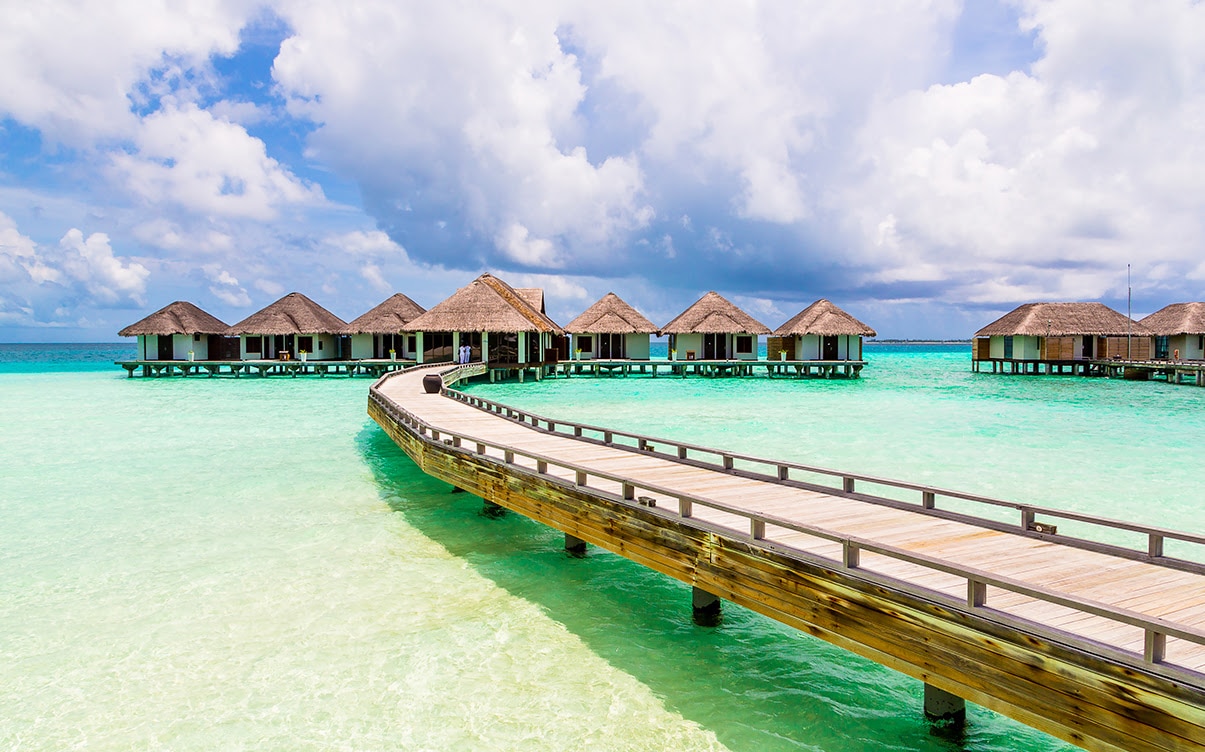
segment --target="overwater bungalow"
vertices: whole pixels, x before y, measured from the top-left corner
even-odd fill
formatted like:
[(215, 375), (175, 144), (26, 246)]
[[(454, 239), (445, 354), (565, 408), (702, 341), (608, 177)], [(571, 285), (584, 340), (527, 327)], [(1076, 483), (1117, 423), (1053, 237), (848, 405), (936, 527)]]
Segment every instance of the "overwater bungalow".
[(571, 339), (570, 348), (576, 359), (635, 360), (648, 360), (650, 356), (650, 337), (657, 332), (657, 327), (648, 319), (611, 291), (564, 327)]
[(789, 361), (862, 361), (862, 338), (877, 336), (876, 331), (826, 299), (819, 299), (777, 328), (768, 342), (767, 357), (771, 360), (781, 359)]
[(228, 328), (225, 323), (193, 304), (185, 301), (175, 301), (120, 331), (119, 336), (137, 336), (138, 360), (199, 360), (222, 359), (231, 355), (232, 343), (224, 336)]
[(347, 324), (341, 333), (350, 337), (350, 358), (355, 359), (395, 359), (412, 360), (417, 357), (417, 339), (414, 334), (401, 334), (409, 322), (425, 313), (425, 309), (403, 294), (396, 293), (377, 306)]
[(1205, 302), (1173, 303), (1142, 319), (1140, 323), (1151, 331), (1155, 336), (1153, 358), (1158, 359), (1187, 360), (1198, 360), (1205, 359)]
[(535, 364), (565, 357), (567, 349), (563, 330), (545, 314), (543, 290), (536, 288), (516, 289), (487, 272), (410, 322), (402, 330), (416, 336), (415, 351), (419, 363), (456, 361), (461, 346), (469, 345), (471, 361), (485, 360), (491, 363), (512, 364)]
[(993, 372), (998, 370), (1014, 373), (1062, 372), (1068, 366), (1072, 373), (1089, 371), (1086, 364), (1093, 360), (1142, 360), (1150, 358), (1153, 350), (1153, 335), (1147, 327), (1100, 303), (1056, 303), (1030, 303), (1021, 306), (976, 332), (973, 347), (973, 369), (979, 372), (981, 363), (991, 363)]
[(756, 360), (758, 353), (758, 335), (770, 334), (769, 328), (714, 291), (710, 291), (662, 328), (660, 334), (669, 336), (670, 359), (689, 360)]
[(346, 357), (343, 351), (342, 332), (347, 323), (301, 293), (293, 292), (228, 328), (227, 333), (240, 339), (239, 358), (244, 360), (279, 359), (330, 360)]

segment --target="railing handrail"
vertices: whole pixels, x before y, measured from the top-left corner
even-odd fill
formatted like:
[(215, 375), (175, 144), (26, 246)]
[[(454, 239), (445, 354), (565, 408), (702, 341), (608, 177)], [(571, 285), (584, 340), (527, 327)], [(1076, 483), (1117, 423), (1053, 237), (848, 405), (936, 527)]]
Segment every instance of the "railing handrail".
[[(574, 473), (577, 487), (589, 488), (592, 492), (623, 503), (638, 504), (635, 491), (640, 489), (679, 500), (677, 519), (688, 525), (699, 525), (691, 522), (691, 507), (696, 504), (738, 516), (750, 522), (749, 542), (764, 541), (784, 553), (794, 552), (839, 565), (853, 576), (860, 576), (858, 552), (866, 551), (967, 579), (968, 595), (966, 604), (941, 591), (914, 585), (898, 578), (866, 571), (910, 589), (921, 589), (955, 608), (970, 613), (986, 613), (985, 609), (1037, 627), (1058, 632), (1063, 638), (1080, 639), (1073, 633), (1046, 627), (1038, 622), (987, 608), (986, 587), (990, 586), (1142, 629), (1145, 633), (1143, 661), (1129, 661), (1138, 666), (1163, 663), (1166, 637), (1173, 637), (1205, 646), (1205, 631), (1094, 600), (1061, 593), (975, 568), (955, 565), (933, 557), (856, 536), (842, 535), (815, 526), (741, 508), (697, 494), (685, 493), (663, 485), (593, 468), (499, 442), (433, 426), (388, 398), (374, 385), (370, 389), (370, 397), (423, 441), (465, 451), (464, 442), (475, 445), (474, 454), (490, 462), (500, 462), (521, 472), (565, 484), (564, 480), (548, 474), (547, 466), (559, 467)], [(843, 558), (841, 562), (809, 553), (788, 545), (765, 541), (765, 525), (771, 525), (842, 544)], [(618, 495), (588, 486), (586, 482), (591, 476), (620, 484), (622, 493)], [(516, 455), (535, 462), (536, 470), (514, 464)], [(483, 448), (491, 448), (503, 452), (503, 460), (488, 456)], [(1125, 657), (1131, 655), (1130, 651), (1112, 648)]]
[[(787, 461), (772, 460), (738, 452), (731, 452), (701, 445), (567, 420), (551, 418), (484, 398), (449, 389), (447, 393), (449, 397), (483, 410), (485, 406), (511, 411), (513, 418), (523, 423), (525, 419), (550, 425), (552, 433), (564, 427), (631, 439), (640, 442), (664, 445), (719, 457), (720, 463), (694, 460), (699, 463), (726, 469), (727, 460), (746, 462), (816, 474), (848, 480), (919, 492), (923, 495), (970, 501), (1000, 508), (1015, 509), (1025, 515), (1041, 515), (1052, 518), (1078, 522), (1205, 546), (1205, 535), (1037, 505), (1004, 500), (976, 494), (859, 473), (847, 472)], [(900, 503), (900, 500), (863, 493), (858, 498), (880, 499)], [(1154, 559), (1167, 558), (1153, 553), (1154, 545), (1148, 545), (1148, 552)], [(781, 480), (773, 475), (763, 474), (767, 481), (774, 482)], [(1101, 542), (1099, 544), (1129, 551), (1136, 550)], [(844, 489), (832, 488), (839, 493), (846, 493)], [(1199, 564), (1190, 560), (1182, 560), (1192, 564)], [(978, 518), (993, 522), (990, 518)]]

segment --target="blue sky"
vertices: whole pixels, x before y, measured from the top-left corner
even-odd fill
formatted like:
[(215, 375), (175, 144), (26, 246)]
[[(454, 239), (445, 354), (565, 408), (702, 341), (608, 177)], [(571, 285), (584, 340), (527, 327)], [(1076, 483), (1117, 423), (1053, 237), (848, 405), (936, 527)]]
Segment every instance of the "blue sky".
[(231, 324), (294, 289), (350, 320), (398, 290), (429, 307), (485, 270), (521, 286), (545, 286), (550, 314), (563, 323), (612, 290), (663, 324), (707, 290), (718, 290), (773, 328), (819, 297), (828, 297), (890, 337), (963, 337), (1020, 303), (1037, 300), (1099, 300), (1125, 310), (1127, 264), (1133, 264), (1135, 313), (1202, 297), (1205, 175), (1205, 5), (1187, 0), (1014, 0), (959, 3), (954, 0), (698, 2), (685, 6), (623, 0), (607, 3), (208, 0), (183, 6), (163, 0), (45, 1), (8, 7), (0, 45), (0, 341), (114, 340), (117, 329), (176, 299), (192, 300)]

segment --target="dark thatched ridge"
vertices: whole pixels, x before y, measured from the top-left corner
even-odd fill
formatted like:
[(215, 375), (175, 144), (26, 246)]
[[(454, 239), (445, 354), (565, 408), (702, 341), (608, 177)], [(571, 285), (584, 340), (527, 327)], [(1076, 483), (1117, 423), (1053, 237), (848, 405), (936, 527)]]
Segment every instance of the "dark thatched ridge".
[(1125, 316), (1100, 303), (1063, 303), (1029, 303), (1021, 306), (976, 332), (975, 337), (1006, 336), (1024, 335), (1029, 336), (1124, 336), (1128, 334), (1151, 336), (1151, 331), (1139, 322), (1133, 322)]
[(825, 336), (862, 336), (873, 337), (877, 335), (876, 331), (826, 299), (819, 299), (776, 329), (772, 334), (782, 337), (814, 335)]
[(123, 328), (118, 334), (123, 337), (146, 335), (164, 336), (178, 334), (208, 334), (220, 335), (227, 331), (228, 325), (191, 303), (184, 301), (175, 301), (135, 323)]
[(299, 292), (292, 292), (256, 313), (229, 327), (226, 333), (231, 336), (244, 335), (335, 334), (340, 334), (346, 325), (344, 321)]
[(402, 331), (409, 332), (439, 332), (443, 331), (480, 332), (546, 332), (562, 334), (562, 329), (531, 303), (536, 301), (542, 306), (543, 292), (538, 290), (538, 297), (529, 287), (525, 293), (516, 290), (500, 279), (487, 272), (420, 316), (408, 322)]
[(565, 326), (565, 331), (571, 333), (626, 334), (652, 334), (657, 332), (657, 326), (612, 292), (610, 292)]
[(1205, 302), (1173, 303), (1142, 319), (1140, 323), (1158, 336), (1174, 336), (1184, 334), (1196, 335), (1205, 334)]
[(372, 309), (347, 324), (340, 333), (349, 335), (362, 334), (393, 334), (402, 331), (406, 324), (424, 313), (424, 309), (404, 294), (396, 293)]
[(769, 328), (756, 320), (716, 292), (712, 291), (707, 293), (673, 320), (660, 329), (660, 335), (671, 334), (704, 333), (770, 334)]

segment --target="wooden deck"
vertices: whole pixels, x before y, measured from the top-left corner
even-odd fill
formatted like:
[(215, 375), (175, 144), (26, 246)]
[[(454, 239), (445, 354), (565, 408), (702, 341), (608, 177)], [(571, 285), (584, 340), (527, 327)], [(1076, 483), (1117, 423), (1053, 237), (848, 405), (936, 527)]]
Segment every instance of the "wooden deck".
[(131, 379), (137, 371), (144, 377), (203, 376), (209, 377), (227, 375), (237, 378), (244, 374), (262, 377), (271, 376), (287, 376), (291, 377), (311, 375), (322, 377), (330, 375), (348, 376), (365, 375), (378, 378), (387, 373), (413, 365), (415, 361), (376, 359), (312, 360), (264, 360), (146, 360), (116, 361), (115, 364), (124, 368)]
[[(441, 395), (423, 393), (422, 375), (443, 372), (448, 380), (485, 375), (485, 366), (443, 366), (388, 374), (372, 386), (368, 412), (425, 471), (480, 496), (802, 630), (1089, 749), (1205, 750), (1205, 536), (1196, 535), (757, 457), (538, 416), (448, 389)], [(1055, 523), (1103, 531), (1103, 535), (1059, 535)], [(948, 510), (950, 499), (983, 507), (982, 516)], [(1132, 549), (1108, 542), (1124, 530), (1140, 542)], [(1006, 509), (1016, 522), (1000, 519)]]

